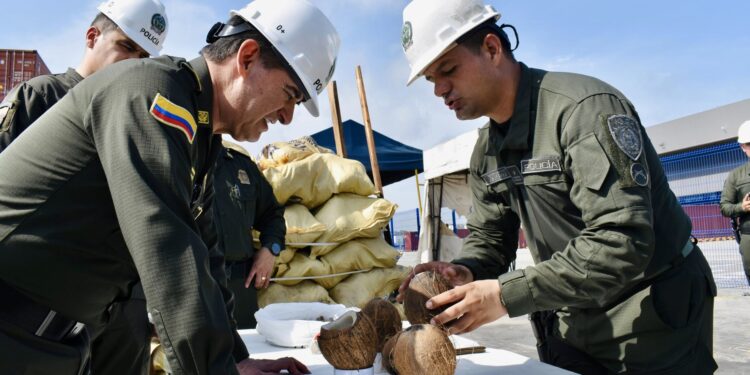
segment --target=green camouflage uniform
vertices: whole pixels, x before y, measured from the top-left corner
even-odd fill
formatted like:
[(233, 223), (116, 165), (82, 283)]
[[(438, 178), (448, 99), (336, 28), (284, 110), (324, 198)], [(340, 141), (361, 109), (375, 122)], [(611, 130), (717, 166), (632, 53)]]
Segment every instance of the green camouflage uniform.
[[(0, 281), (65, 317), (94, 326), (106, 324), (111, 304), (130, 298), (132, 286), (141, 281), (160, 338), (174, 374), (237, 374), (235, 360), (247, 359), (247, 351), (230, 320), (231, 294), (224, 286), (223, 256), (217, 250), (210, 202), (214, 193), (209, 172), (220, 148), (220, 137), (212, 135), (211, 116), (213, 89), (205, 60), (201, 57), (190, 62), (165, 56), (155, 59), (127, 60), (106, 68), (80, 83), (14, 142), (14, 146), (0, 154)], [(52, 342), (39, 343), (34, 335), (0, 321), (0, 346), (7, 348), (0, 355), (0, 373), (13, 373), (19, 369), (31, 373), (74, 373), (76, 359), (66, 345)]]
[(731, 171), (727, 178), (721, 195), (720, 206), (721, 211), (724, 216), (734, 218), (739, 218), (740, 234), (740, 247), (745, 275), (750, 285), (750, 215), (743, 211), (742, 206), (742, 202), (744, 198), (750, 191), (750, 163), (746, 163), (741, 166)]
[(218, 236), (218, 247), (225, 254), (226, 261), (227, 285), (235, 296), (234, 315), (239, 329), (255, 328), (256, 322), (253, 314), (258, 310), (256, 291), (252, 285), (248, 288), (244, 288), (244, 281), (252, 266), (252, 260), (255, 253), (251, 233), (253, 228), (260, 232), (261, 246), (279, 251), (283, 249), (286, 230), (284, 218), (284, 207), (278, 203), (269, 184), (250, 157), (228, 146), (221, 152), (216, 165), (214, 176), (215, 195), (214, 200), (214, 215)]
[[(512, 118), (502, 125), (492, 122), (482, 128), (469, 165), (474, 210), (468, 221), (470, 232), (460, 257), (453, 262), (469, 266), (476, 279), (500, 278), (502, 299), (511, 317), (543, 310), (557, 310), (553, 335), (587, 355), (612, 372), (639, 371), (673, 373), (709, 373), (716, 367), (712, 355), (712, 318), (715, 287), (710, 269), (700, 251), (690, 243), (691, 224), (670, 189), (655, 151), (640, 124), (632, 104), (617, 90), (598, 80), (585, 76), (530, 69), (521, 63), (521, 77)], [(536, 266), (507, 273), (509, 263), (515, 259), (520, 223), (523, 227)], [(670, 268), (658, 281), (629, 297), (627, 292), (665, 268)], [(668, 266), (690, 252), (683, 264), (672, 269)]]

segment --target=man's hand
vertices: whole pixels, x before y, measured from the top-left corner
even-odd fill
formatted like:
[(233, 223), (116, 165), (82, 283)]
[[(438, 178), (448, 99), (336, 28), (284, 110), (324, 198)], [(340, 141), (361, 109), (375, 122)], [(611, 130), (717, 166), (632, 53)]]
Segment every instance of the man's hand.
[(749, 193), (745, 195), (742, 201), (742, 205), (741, 206), (743, 211), (746, 212), (750, 212), (750, 193)]
[(277, 360), (246, 359), (236, 364), (240, 375), (272, 375), (279, 374), (284, 370), (293, 375), (310, 374), (309, 370), (305, 365), (293, 358), (289, 357), (285, 357)]
[(403, 302), (404, 294), (414, 276), (419, 273), (430, 270), (440, 273), (452, 286), (457, 286), (467, 284), (473, 281), (473, 275), (467, 267), (446, 262), (434, 261), (416, 266), (409, 275), (402, 283), (399, 288), (399, 293), (396, 299), (400, 302)]
[(270, 283), (271, 274), (273, 271), (275, 261), (275, 257), (271, 251), (265, 247), (263, 247), (255, 253), (251, 270), (245, 281), (245, 288), (249, 288), (252, 282), (252, 279), (255, 278), (254, 286), (257, 289), (267, 288)]
[(473, 282), (460, 286), (436, 296), (427, 301), (426, 308), (431, 309), (455, 302), (456, 303), (432, 319), (431, 323), (437, 325), (445, 325), (449, 330), (451, 334), (457, 334), (471, 332), (482, 325), (496, 320), (508, 314), (507, 309), (502, 305), (500, 297), (501, 293), (501, 287), (499, 281), (494, 279)]

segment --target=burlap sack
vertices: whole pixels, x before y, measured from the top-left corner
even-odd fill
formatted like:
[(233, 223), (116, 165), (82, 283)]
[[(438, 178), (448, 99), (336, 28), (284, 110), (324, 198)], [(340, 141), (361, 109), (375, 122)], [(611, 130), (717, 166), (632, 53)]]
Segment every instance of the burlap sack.
[[(317, 242), (343, 243), (352, 239), (361, 238), (374, 238), (380, 235), (382, 230), (387, 224), (396, 211), (398, 206), (384, 199), (364, 197), (352, 194), (339, 194), (332, 198), (322, 206), (314, 217), (328, 228), (326, 232), (318, 238)], [(311, 257), (316, 258), (324, 255), (334, 249), (337, 245), (313, 246), (311, 250)]]
[(295, 246), (294, 243), (308, 243), (313, 242), (326, 231), (326, 226), (318, 221), (305, 206), (298, 204), (295, 204), (285, 207), (284, 217), (286, 222), (286, 237), (287, 247), (296, 248), (301, 248), (306, 246)]
[(323, 287), (311, 281), (306, 281), (294, 286), (286, 286), (276, 283), (272, 283), (268, 288), (258, 291), (258, 306), (261, 308), (273, 303), (292, 302), (319, 302), (333, 304), (333, 301)]
[(287, 142), (276, 142), (266, 145), (262, 150), (260, 160), (265, 167), (274, 167), (283, 165), (294, 161), (301, 160), (315, 153), (328, 153), (332, 155), (333, 151), (318, 145), (312, 137), (306, 136)]
[[(289, 263), (278, 267), (275, 277), (288, 277), (292, 278), (333, 275), (354, 271), (369, 270), (376, 268), (389, 268), (395, 266), (399, 252), (389, 245), (381, 237), (373, 239), (362, 239), (350, 241), (343, 244), (318, 260), (314, 260), (303, 253), (297, 253)], [(351, 275), (340, 275), (321, 278), (311, 279), (328, 290)], [(284, 285), (296, 285), (302, 280), (278, 280), (277, 283)]]
[(401, 283), (408, 275), (412, 268), (397, 266), (392, 268), (376, 269), (366, 273), (356, 274), (352, 275), (329, 291), (330, 296), (337, 303), (342, 304), (348, 307), (357, 307), (362, 308), (373, 298), (386, 296), (398, 288)]
[(267, 169), (262, 172), (271, 185), (277, 199), (282, 205), (290, 201), (300, 203), (309, 208), (315, 208), (328, 200), (333, 194), (342, 193), (352, 193), (363, 196), (367, 196), (375, 193), (375, 188), (366, 173), (364, 166), (359, 161), (346, 159), (332, 154), (314, 154), (306, 158), (276, 167)]

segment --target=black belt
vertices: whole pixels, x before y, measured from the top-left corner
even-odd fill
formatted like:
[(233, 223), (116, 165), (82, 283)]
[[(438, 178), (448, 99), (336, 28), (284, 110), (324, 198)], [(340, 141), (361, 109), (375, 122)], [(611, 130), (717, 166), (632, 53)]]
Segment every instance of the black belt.
[(4, 282), (0, 279), (0, 301), (3, 301), (0, 311), (0, 320), (14, 325), (42, 338), (54, 341), (62, 341), (77, 336), (84, 328), (83, 324), (67, 318), (52, 310), (32, 300)]

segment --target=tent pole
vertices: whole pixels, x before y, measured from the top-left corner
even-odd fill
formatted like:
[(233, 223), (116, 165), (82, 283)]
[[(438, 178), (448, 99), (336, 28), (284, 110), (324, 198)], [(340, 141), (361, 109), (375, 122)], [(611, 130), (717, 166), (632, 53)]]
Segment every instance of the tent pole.
[(371, 164), (371, 168), (374, 181), (379, 197), (383, 198), (383, 188), (376, 151), (374, 138), (366, 96), (364, 84), (362, 76), (361, 67), (358, 65), (355, 70), (357, 83), (363, 115), (363, 117), (365, 124), (367, 141)]
[(418, 199), (418, 208), (419, 206), (418, 217), (421, 215), (422, 209), (423, 211), (421, 196), (418, 176), (419, 174), (418, 169), (415, 169), (415, 175), (416, 187)]
[(339, 101), (337, 91), (337, 85), (335, 79), (329, 83), (328, 88), (329, 99), (332, 117), (332, 125), (337, 155), (346, 159), (347, 154), (343, 137), (343, 132), (340, 113)]

